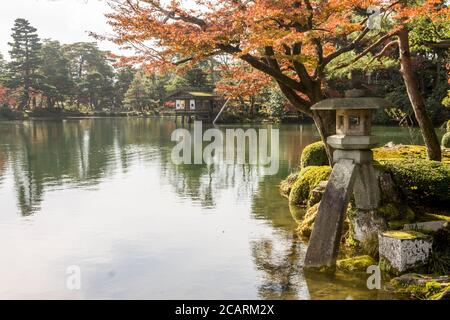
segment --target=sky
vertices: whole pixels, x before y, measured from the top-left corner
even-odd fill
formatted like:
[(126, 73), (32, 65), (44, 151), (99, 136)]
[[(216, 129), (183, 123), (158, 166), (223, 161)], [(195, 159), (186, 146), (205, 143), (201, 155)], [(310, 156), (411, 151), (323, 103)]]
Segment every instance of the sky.
[[(11, 29), (16, 18), (23, 18), (29, 20), (32, 26), (36, 28), (41, 39), (50, 39), (58, 40), (62, 43), (69, 43), (83, 41), (96, 41), (92, 38), (88, 36), (88, 31), (94, 31), (101, 34), (111, 33), (111, 30), (107, 24), (104, 15), (109, 9), (105, 0), (3, 0), (0, 7), (0, 51), (6, 59), (8, 56), (8, 52), (9, 48), (7, 43), (11, 41)], [(118, 47), (111, 43), (107, 42), (99, 42), (99, 47), (104, 50), (109, 50), (116, 53), (119, 53)]]

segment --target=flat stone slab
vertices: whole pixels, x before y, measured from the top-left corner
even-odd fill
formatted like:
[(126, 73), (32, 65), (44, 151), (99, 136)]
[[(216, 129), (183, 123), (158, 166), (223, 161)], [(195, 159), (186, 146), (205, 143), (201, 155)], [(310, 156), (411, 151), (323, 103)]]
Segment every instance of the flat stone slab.
[(396, 273), (404, 272), (411, 269), (425, 265), (427, 263), (432, 250), (432, 238), (420, 232), (408, 230), (409, 231), (388, 231), (379, 234), (379, 254), (381, 259), (389, 265), (384, 268), (387, 269), (391, 269)]
[(327, 138), (327, 143), (331, 146), (336, 149), (360, 150), (365, 150), (373, 148), (379, 145), (379, 141), (377, 137), (372, 135), (368, 136), (362, 135), (350, 135), (332, 135)]
[(403, 230), (417, 230), (436, 231), (445, 227), (444, 226), (447, 221), (443, 220), (434, 220), (436, 221), (431, 221), (415, 223), (411, 224), (406, 224), (403, 226)]

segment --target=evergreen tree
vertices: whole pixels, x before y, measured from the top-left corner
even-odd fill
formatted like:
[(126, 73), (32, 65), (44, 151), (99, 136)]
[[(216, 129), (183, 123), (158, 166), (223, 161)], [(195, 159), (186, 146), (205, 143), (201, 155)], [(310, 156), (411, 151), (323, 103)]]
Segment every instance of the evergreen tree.
[(152, 92), (151, 87), (152, 83), (150, 78), (146, 76), (143, 71), (138, 71), (135, 75), (133, 80), (130, 85), (128, 90), (125, 95), (124, 100), (124, 106), (127, 108), (142, 111), (147, 108), (152, 104)]
[[(24, 19), (16, 19), (12, 31), (13, 42), (8, 43), (11, 48), (10, 52), (11, 61), (9, 64), (10, 78), (10, 87), (14, 88), (23, 87), (23, 92), (19, 102), (19, 108), (22, 109), (29, 106), (31, 97), (31, 90), (37, 87), (37, 83), (36, 82), (37, 76), (36, 72), (41, 62), (40, 53), (41, 45), (40, 40), (36, 32), (36, 28), (32, 27), (28, 21)], [(32, 104), (36, 104), (34, 100)]]
[(42, 63), (39, 72), (40, 76), (39, 81), (39, 88), (42, 92), (43, 97), (45, 98), (47, 107), (52, 108), (57, 104), (64, 101), (66, 96), (70, 93), (73, 87), (73, 83), (69, 76), (69, 60), (63, 55), (61, 44), (57, 41), (45, 41), (41, 49)]
[(115, 77), (114, 90), (114, 106), (117, 110), (123, 108), (124, 104), (125, 95), (127, 92), (133, 80), (136, 71), (131, 67), (125, 67), (116, 69)]
[(69, 61), (70, 75), (75, 84), (75, 89), (73, 93), (74, 98), (78, 107), (82, 104), (86, 104), (92, 109), (98, 110), (105, 107), (112, 107), (114, 103), (114, 71), (108, 58), (109, 52), (100, 51), (96, 43), (73, 43), (75, 44), (66, 45), (63, 50), (66, 57)]

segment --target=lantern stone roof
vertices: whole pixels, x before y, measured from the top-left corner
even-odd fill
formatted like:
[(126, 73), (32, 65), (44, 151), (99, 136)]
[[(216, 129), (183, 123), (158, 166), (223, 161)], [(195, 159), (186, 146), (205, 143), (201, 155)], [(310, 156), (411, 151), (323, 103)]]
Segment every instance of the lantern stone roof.
[(359, 97), (355, 98), (337, 98), (325, 99), (315, 104), (311, 108), (311, 110), (337, 110), (339, 109), (356, 110), (374, 109), (391, 107), (394, 105), (383, 98), (371, 97)]

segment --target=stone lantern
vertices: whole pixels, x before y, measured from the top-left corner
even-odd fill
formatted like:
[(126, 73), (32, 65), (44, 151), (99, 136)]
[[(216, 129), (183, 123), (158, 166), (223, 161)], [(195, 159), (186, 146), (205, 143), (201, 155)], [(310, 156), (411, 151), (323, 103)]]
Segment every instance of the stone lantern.
[[(312, 111), (327, 111), (336, 113), (336, 134), (327, 138), (327, 143), (333, 150), (333, 169), (318, 210), (305, 259), (305, 267), (309, 268), (334, 269), (338, 252), (344, 218), (351, 194), (354, 193), (356, 209), (366, 212), (376, 209), (381, 201), (376, 172), (372, 165), (372, 148), (378, 145), (376, 137), (371, 134), (371, 118), (373, 110), (391, 105), (383, 98), (363, 97), (363, 91), (356, 89), (346, 91), (344, 98), (336, 98), (323, 100), (311, 107)], [(368, 226), (361, 226), (362, 230)]]
[(372, 153), (370, 149), (376, 147), (378, 144), (377, 138), (371, 134), (371, 122), (372, 112), (381, 107), (387, 107), (391, 105), (385, 100), (381, 98), (369, 97), (363, 97), (363, 91), (356, 89), (346, 91), (346, 98), (336, 98), (323, 100), (311, 107), (311, 110), (330, 111), (336, 111), (336, 135), (328, 136), (327, 143), (335, 150), (333, 154), (333, 162), (338, 162), (341, 158), (352, 159), (358, 164), (370, 162), (372, 159)]

